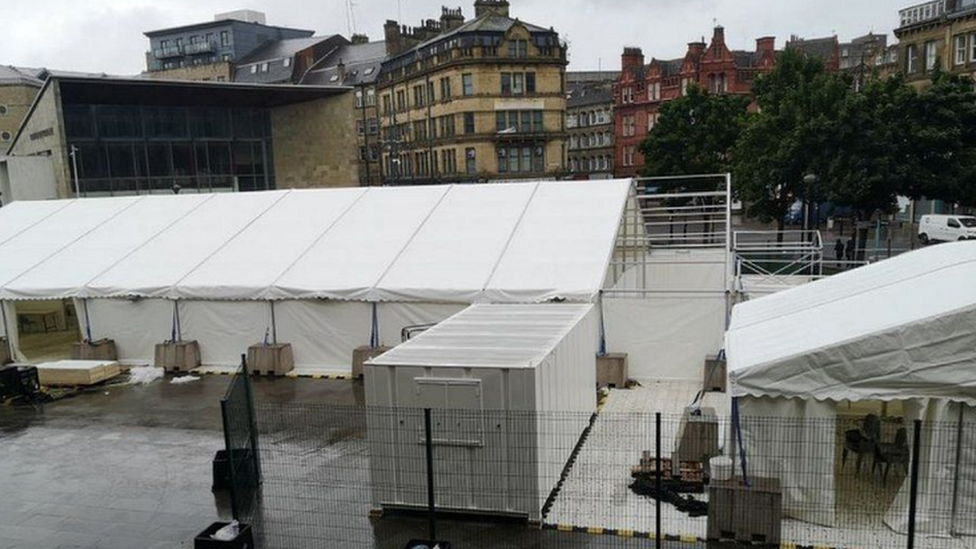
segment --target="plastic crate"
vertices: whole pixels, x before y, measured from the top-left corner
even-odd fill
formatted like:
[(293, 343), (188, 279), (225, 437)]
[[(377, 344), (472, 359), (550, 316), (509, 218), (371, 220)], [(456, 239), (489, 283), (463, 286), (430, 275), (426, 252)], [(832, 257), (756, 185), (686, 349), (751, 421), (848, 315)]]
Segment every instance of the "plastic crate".
[(251, 527), (245, 524), (241, 524), (239, 534), (237, 538), (231, 541), (221, 541), (212, 539), (211, 535), (230, 523), (226, 522), (215, 522), (194, 538), (194, 549), (254, 549), (253, 533)]

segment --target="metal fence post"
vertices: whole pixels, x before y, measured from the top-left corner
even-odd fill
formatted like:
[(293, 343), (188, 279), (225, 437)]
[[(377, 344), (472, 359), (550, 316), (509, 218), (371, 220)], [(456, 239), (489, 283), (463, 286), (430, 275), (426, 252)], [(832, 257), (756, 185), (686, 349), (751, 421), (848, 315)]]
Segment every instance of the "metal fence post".
[(917, 508), (918, 485), (920, 454), (920, 450), (921, 420), (915, 420), (912, 448), (910, 491), (907, 544), (907, 549), (914, 549), (915, 541), (916, 518)]
[(250, 441), (255, 474), (255, 482), (259, 484), (263, 481), (263, 477), (260, 462), (260, 455), (258, 443), (258, 436), (256, 414), (250, 376), (247, 366), (246, 355), (241, 354), (241, 373), (246, 392)]
[(429, 538), (431, 541), (436, 540), (436, 520), (435, 499), (433, 449), (431, 409), (426, 407), (424, 410), (425, 434), (426, 458), (427, 486), (429, 521)]
[[(663, 497), (662, 488), (662, 469), (661, 438), (662, 414), (658, 411), (655, 415), (655, 446), (656, 450), (655, 479), (655, 488), (656, 492), (655, 505), (655, 545), (656, 549), (660, 549), (662, 540), (661, 501)], [(672, 464), (672, 471), (675, 465)]]

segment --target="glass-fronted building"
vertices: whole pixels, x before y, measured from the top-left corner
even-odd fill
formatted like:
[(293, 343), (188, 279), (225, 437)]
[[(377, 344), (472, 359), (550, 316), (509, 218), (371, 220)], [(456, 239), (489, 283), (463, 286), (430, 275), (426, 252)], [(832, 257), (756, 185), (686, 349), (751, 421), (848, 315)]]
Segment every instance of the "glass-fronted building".
[[(349, 185), (356, 183), (356, 143), (347, 139), (354, 130), (354, 119), (335, 106), (347, 102), (352, 113), (351, 88), (203, 82), (103, 77), (55, 76), (47, 81), (6, 154), (49, 158), (53, 174), (53, 197), (130, 195), (155, 193), (260, 191), (276, 189), (283, 180), (288, 188)], [(34, 195), (46, 196), (52, 193), (38, 190)]]
[(82, 195), (170, 192), (175, 188), (191, 191), (244, 191), (275, 189), (270, 112), (265, 108), (202, 106), (176, 106), (77, 104), (64, 107), (65, 133), (77, 166), (77, 175)]

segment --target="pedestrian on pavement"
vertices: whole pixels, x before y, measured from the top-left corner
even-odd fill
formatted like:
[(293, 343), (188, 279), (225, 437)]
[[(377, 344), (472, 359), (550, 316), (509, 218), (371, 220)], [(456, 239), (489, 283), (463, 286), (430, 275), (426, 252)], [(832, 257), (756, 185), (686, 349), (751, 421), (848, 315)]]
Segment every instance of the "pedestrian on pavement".
[(846, 266), (850, 267), (853, 263), (855, 252), (855, 246), (853, 238), (849, 238), (846, 245), (846, 258), (848, 265)]
[(835, 257), (838, 264), (843, 264), (845, 249), (845, 245), (841, 238), (837, 238), (835, 245)]

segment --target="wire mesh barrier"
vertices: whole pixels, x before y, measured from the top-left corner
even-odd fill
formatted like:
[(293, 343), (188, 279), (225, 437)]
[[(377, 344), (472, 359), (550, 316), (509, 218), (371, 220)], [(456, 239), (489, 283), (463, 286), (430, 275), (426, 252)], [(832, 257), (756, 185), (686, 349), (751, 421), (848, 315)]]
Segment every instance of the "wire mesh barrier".
[[(429, 432), (423, 410), (333, 407), (322, 405), (258, 405), (263, 481), (252, 521), (261, 548), (352, 547), (401, 549), (409, 540), (438, 538), (462, 547), (641, 547), (718, 542), (738, 544), (846, 548), (966, 548), (976, 529), (976, 423), (960, 414), (958, 421), (915, 423), (898, 414), (847, 410), (815, 416), (795, 412), (794, 417), (720, 416), (705, 408), (694, 414), (631, 413), (604, 411), (597, 414), (431, 410)], [(437, 515), (428, 514), (432, 494)]]
[(250, 522), (255, 511), (261, 478), (260, 462), (258, 448), (252, 389), (246, 363), (242, 356), (242, 365), (232, 378), (221, 404), (226, 456), (229, 463), (231, 506), (234, 518), (243, 522)]

